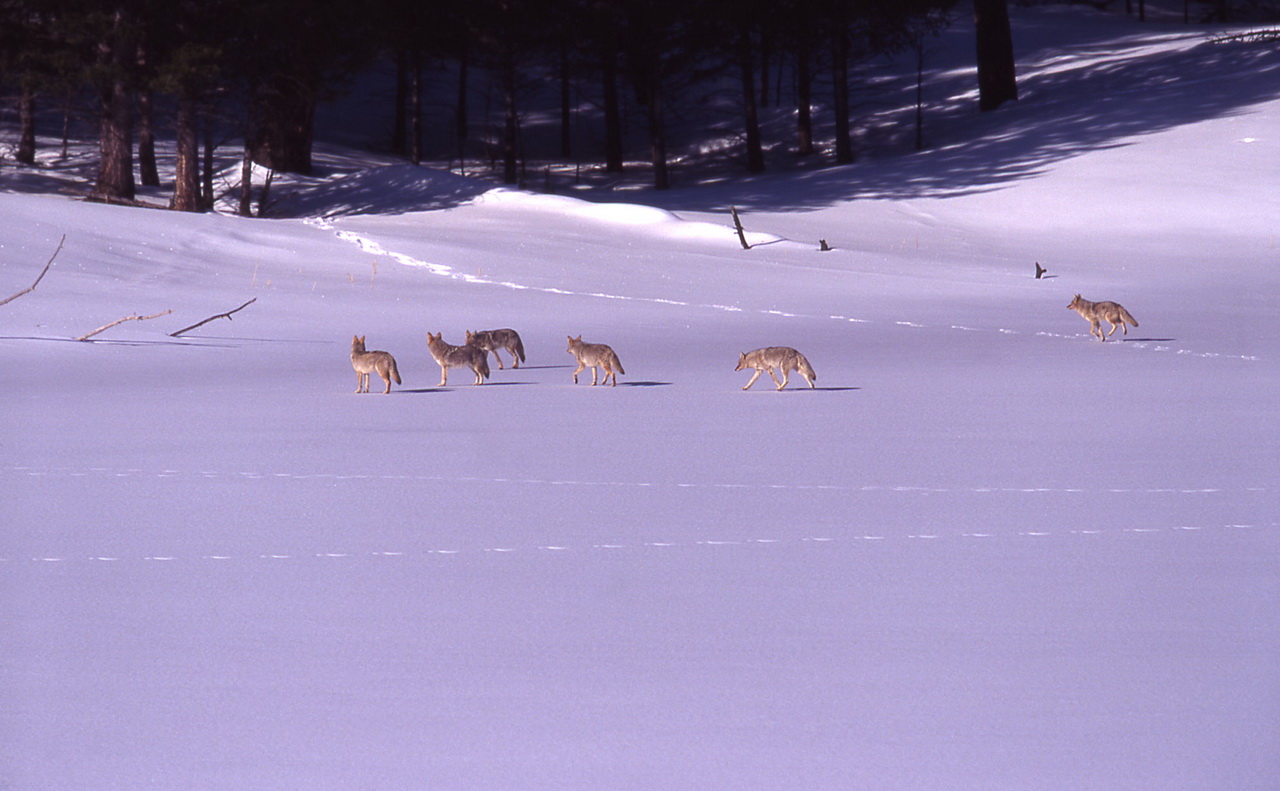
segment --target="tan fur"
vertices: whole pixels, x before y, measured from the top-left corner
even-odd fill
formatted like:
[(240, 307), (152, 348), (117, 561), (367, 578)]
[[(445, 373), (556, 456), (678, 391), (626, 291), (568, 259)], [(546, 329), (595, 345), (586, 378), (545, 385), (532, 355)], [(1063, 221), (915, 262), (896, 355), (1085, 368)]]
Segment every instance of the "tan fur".
[(475, 375), (474, 385), (482, 385), (490, 373), (485, 352), (478, 347), (468, 345), (454, 346), (442, 341), (442, 332), (435, 335), (428, 333), (427, 344), (432, 356), (442, 369), (442, 378), (439, 386), (443, 387), (447, 385), (448, 369), (452, 367), (469, 367)]
[[(736, 371), (752, 368), (754, 372), (747, 384), (741, 389), (748, 390), (756, 381), (763, 371), (767, 371), (777, 386), (776, 390), (782, 390), (789, 383), (789, 371), (797, 370), (808, 383), (811, 389), (815, 388), (816, 374), (807, 359), (798, 351), (790, 346), (763, 347), (747, 353), (741, 353), (737, 366)], [(775, 368), (781, 372), (782, 379), (780, 382), (775, 372)]]
[(612, 386), (617, 386), (616, 377), (618, 373), (625, 374), (618, 357), (612, 348), (604, 344), (584, 343), (580, 334), (577, 338), (568, 335), (568, 345), (567, 352), (573, 355), (578, 363), (573, 375), (574, 383), (578, 383), (578, 374), (587, 367), (591, 367), (593, 376), (592, 386), (597, 385), (597, 369), (603, 370), (604, 374), (603, 379), (607, 384), (612, 376)]
[[(1138, 327), (1138, 323), (1134, 318), (1124, 307), (1117, 303), (1109, 301), (1091, 302), (1082, 298), (1080, 294), (1076, 294), (1072, 301), (1066, 308), (1074, 310), (1081, 316), (1090, 322), (1091, 326), (1090, 333), (1104, 342), (1113, 333), (1118, 325), (1127, 336), (1127, 324)], [(1100, 324), (1104, 320), (1110, 324), (1110, 329), (1104, 336)]]
[(471, 345), (479, 347), (487, 353), (492, 353), (499, 365), (500, 370), (504, 368), (502, 360), (498, 353), (498, 349), (504, 349), (513, 356), (513, 369), (519, 367), (519, 363), (525, 361), (525, 353), (520, 336), (515, 330), (507, 328), (499, 329), (466, 332), (466, 345)]
[(389, 352), (379, 350), (366, 351), (364, 336), (353, 336), (351, 351), (351, 359), (353, 367), (357, 374), (358, 382), (356, 393), (369, 392), (370, 374), (376, 372), (386, 384), (385, 394), (390, 392), (392, 380), (397, 384), (402, 383), (395, 359)]

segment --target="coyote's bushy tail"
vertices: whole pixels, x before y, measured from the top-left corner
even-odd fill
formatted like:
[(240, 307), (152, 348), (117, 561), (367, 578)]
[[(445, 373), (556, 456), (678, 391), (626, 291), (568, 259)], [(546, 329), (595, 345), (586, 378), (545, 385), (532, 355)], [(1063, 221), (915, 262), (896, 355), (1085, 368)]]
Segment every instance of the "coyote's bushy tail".
[(1135, 327), (1139, 326), (1138, 321), (1124, 308), (1120, 306), (1119, 311), (1121, 316), (1125, 322)]
[(525, 351), (521, 339), (517, 333), (515, 340), (515, 351), (520, 361), (525, 362), (526, 358)]
[(398, 367), (394, 358), (395, 357), (389, 357), (389, 374), (391, 378), (397, 385), (402, 384), (402, 380), (398, 371)]
[(487, 360), (487, 353), (481, 352), (478, 358), (479, 364), (477, 367), (478, 372), (486, 379), (490, 378), (490, 369)]

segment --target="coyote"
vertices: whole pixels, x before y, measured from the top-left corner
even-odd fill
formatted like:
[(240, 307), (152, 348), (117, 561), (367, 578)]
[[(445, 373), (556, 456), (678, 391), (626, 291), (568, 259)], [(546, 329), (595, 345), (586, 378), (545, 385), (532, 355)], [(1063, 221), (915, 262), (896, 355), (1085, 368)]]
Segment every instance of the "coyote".
[(573, 355), (578, 363), (573, 375), (574, 383), (578, 384), (578, 374), (587, 367), (591, 367), (593, 376), (592, 386), (597, 385), (597, 367), (604, 372), (603, 380), (608, 383), (612, 376), (612, 386), (616, 386), (616, 377), (618, 373), (625, 374), (618, 357), (610, 346), (603, 344), (583, 343), (580, 335), (576, 338), (568, 335), (568, 345), (567, 352)]
[[(777, 386), (777, 390), (782, 390), (788, 383), (790, 370), (797, 370), (805, 379), (812, 390), (815, 386), (816, 375), (807, 359), (796, 349), (783, 346), (763, 348), (741, 354), (735, 371), (751, 368), (756, 369), (743, 390), (750, 389), (762, 372), (767, 371)], [(775, 373), (775, 368), (782, 372), (782, 379), (780, 383)]]
[(366, 351), (364, 336), (353, 336), (351, 351), (351, 361), (358, 378), (358, 384), (356, 393), (369, 392), (370, 374), (376, 372), (386, 384), (385, 394), (390, 392), (392, 380), (397, 384), (402, 383), (394, 357), (387, 351)]
[(481, 385), (490, 374), (485, 352), (480, 347), (468, 345), (454, 346), (442, 341), (442, 333), (432, 334), (428, 332), (427, 345), (432, 356), (442, 369), (442, 377), (439, 387), (447, 386), (447, 375), (449, 367), (468, 367), (475, 373), (474, 385)]
[[(1090, 333), (1096, 336), (1101, 341), (1105, 342), (1107, 336), (1113, 334), (1117, 326), (1122, 327), (1123, 334), (1127, 335), (1127, 324), (1132, 324), (1135, 328), (1140, 325), (1125, 308), (1117, 303), (1109, 301), (1093, 302), (1083, 299), (1080, 294), (1076, 294), (1072, 301), (1067, 307), (1074, 310), (1081, 316), (1091, 323)], [(1100, 324), (1105, 319), (1110, 325), (1110, 330), (1104, 335), (1101, 330)]]
[(471, 345), (479, 347), (487, 353), (492, 352), (501, 369), (505, 368), (498, 352), (499, 349), (505, 349), (513, 356), (513, 369), (519, 367), (519, 363), (525, 361), (525, 353), (520, 336), (514, 329), (505, 328), (501, 329), (466, 332), (466, 345)]

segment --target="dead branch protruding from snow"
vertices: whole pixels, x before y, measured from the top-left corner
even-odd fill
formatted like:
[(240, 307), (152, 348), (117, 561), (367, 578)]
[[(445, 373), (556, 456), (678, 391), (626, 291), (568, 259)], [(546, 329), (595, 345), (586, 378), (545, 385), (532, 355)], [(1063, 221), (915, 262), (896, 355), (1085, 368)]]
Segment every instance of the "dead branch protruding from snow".
[(178, 337), (192, 330), (218, 319), (224, 318), (230, 320), (232, 319), (232, 314), (236, 313), (257, 301), (255, 297), (232, 310), (211, 316), (195, 324), (177, 331), (170, 333), (170, 337)]
[(143, 316), (135, 314), (122, 318), (104, 325), (93, 331), (74, 339), (77, 341), (86, 341), (108, 329), (128, 321), (139, 321), (153, 319), (173, 313), (172, 309), (151, 315)]
[(0, 302), (0, 307), (12, 301), (33, 291), (48, 271), (57, 255), (60, 251), (65, 241), (65, 234), (63, 234), (55, 251), (31, 286), (26, 289), (14, 294)]
[(736, 207), (731, 207), (731, 212), (737, 234), (741, 245), (744, 250), (749, 250), (750, 246), (745, 236), (744, 228), (738, 214)]

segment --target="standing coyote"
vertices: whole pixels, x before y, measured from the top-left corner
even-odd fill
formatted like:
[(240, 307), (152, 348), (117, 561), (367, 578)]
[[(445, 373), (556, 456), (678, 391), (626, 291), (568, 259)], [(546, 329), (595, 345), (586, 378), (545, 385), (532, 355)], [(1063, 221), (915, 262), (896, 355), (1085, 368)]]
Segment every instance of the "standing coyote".
[(604, 371), (603, 381), (608, 382), (612, 376), (612, 386), (616, 386), (616, 377), (618, 373), (625, 374), (618, 357), (610, 346), (603, 344), (583, 343), (580, 335), (576, 338), (568, 335), (568, 345), (567, 352), (573, 355), (578, 363), (573, 375), (574, 383), (578, 384), (578, 374), (587, 367), (591, 367), (593, 376), (592, 386), (597, 385), (597, 368)]
[(427, 345), (432, 356), (442, 369), (442, 377), (439, 387), (447, 386), (447, 376), (449, 367), (468, 367), (475, 373), (474, 385), (481, 385), (490, 373), (485, 352), (478, 347), (469, 345), (457, 346), (450, 345), (442, 340), (442, 333), (432, 334), (428, 332)]
[(498, 352), (499, 349), (505, 349), (513, 356), (513, 369), (519, 367), (519, 363), (525, 361), (525, 352), (519, 335), (515, 330), (508, 328), (500, 329), (466, 332), (466, 345), (471, 345), (479, 347), (487, 353), (492, 352), (501, 369), (505, 368)]
[[(790, 370), (796, 370), (805, 378), (811, 389), (815, 387), (816, 374), (803, 354), (793, 348), (782, 346), (761, 348), (741, 355), (735, 371), (753, 368), (754, 372), (743, 391), (751, 388), (763, 371), (767, 371), (777, 386), (777, 390), (782, 390), (788, 383)], [(780, 383), (774, 371), (776, 367), (783, 375)]]
[[(1109, 301), (1093, 302), (1083, 299), (1080, 294), (1076, 294), (1071, 302), (1067, 307), (1074, 310), (1081, 316), (1091, 323), (1090, 333), (1096, 336), (1101, 341), (1105, 342), (1106, 337), (1114, 333), (1117, 326), (1121, 327), (1124, 335), (1127, 335), (1127, 324), (1132, 324), (1135, 328), (1140, 325), (1124, 307), (1117, 303)], [(1101, 330), (1100, 324), (1102, 320), (1106, 320), (1110, 325), (1110, 330), (1104, 335)]]
[(351, 361), (358, 378), (358, 384), (356, 393), (369, 392), (370, 374), (376, 372), (386, 384), (385, 394), (390, 392), (392, 380), (397, 384), (402, 383), (394, 357), (389, 352), (378, 350), (366, 351), (364, 336), (353, 336), (351, 348)]

